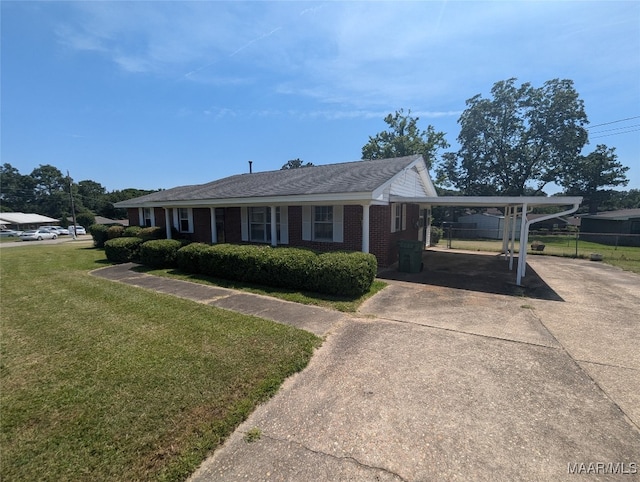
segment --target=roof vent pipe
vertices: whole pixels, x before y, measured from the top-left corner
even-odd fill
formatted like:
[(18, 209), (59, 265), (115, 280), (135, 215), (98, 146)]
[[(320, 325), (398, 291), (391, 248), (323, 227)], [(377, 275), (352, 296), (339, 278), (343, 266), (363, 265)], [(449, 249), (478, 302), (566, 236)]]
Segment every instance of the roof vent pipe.
[(249, 172), (251, 175), (252, 171), (252, 162), (254, 161), (250, 160), (248, 161), (249, 165)]

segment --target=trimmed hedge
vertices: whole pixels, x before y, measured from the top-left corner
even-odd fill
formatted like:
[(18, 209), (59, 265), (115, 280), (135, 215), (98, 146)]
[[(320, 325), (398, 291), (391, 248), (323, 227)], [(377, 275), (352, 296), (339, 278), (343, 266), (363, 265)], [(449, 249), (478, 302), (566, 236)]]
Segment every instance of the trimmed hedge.
[(98, 248), (103, 248), (105, 243), (109, 239), (107, 233), (108, 227), (103, 224), (94, 224), (89, 227), (89, 232), (93, 238), (94, 246)]
[(108, 227), (107, 232), (108, 239), (112, 239), (120, 237), (122, 237), (124, 232), (124, 227), (120, 225), (114, 225)]
[(194, 243), (180, 249), (177, 254), (177, 264), (180, 269), (186, 272), (203, 274), (220, 278), (278, 287), (282, 287), (350, 297), (360, 296), (369, 290), (377, 272), (377, 260), (373, 255), (359, 252), (333, 252), (318, 254), (310, 250), (295, 248), (224, 244), (210, 246), (202, 243)]
[(137, 236), (145, 241), (159, 239), (166, 239), (166, 230), (161, 227), (145, 227), (141, 228), (137, 235)]
[(142, 229), (142, 227), (138, 226), (130, 226), (125, 228), (122, 235), (125, 237), (138, 237), (138, 235)]
[(116, 263), (133, 262), (138, 262), (140, 258), (139, 253), (143, 240), (137, 237), (123, 237), (109, 240), (104, 243), (105, 254), (108, 260)]
[[(159, 240), (153, 240), (145, 242), (140, 246), (139, 255), (141, 263), (147, 266), (157, 268), (170, 268), (177, 267), (177, 254), (179, 249), (184, 245), (181, 241), (172, 239), (161, 239)], [(130, 238), (121, 238), (125, 240)]]

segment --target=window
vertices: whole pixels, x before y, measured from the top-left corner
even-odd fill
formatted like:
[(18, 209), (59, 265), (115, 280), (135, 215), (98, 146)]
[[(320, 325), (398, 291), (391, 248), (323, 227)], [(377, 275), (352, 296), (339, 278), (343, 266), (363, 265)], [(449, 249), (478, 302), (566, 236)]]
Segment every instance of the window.
[(401, 231), (406, 230), (406, 205), (398, 203), (391, 203), (391, 231), (392, 233)]
[(333, 241), (333, 206), (314, 206), (313, 231), (313, 239), (320, 241)]
[[(249, 240), (255, 242), (271, 242), (271, 207), (252, 207), (248, 209), (249, 225)], [(276, 218), (277, 240), (280, 243), (280, 208), (276, 207)]]
[(144, 226), (147, 227), (152, 227), (154, 223), (153, 222), (153, 213), (151, 208), (143, 208), (143, 218)]
[(189, 210), (186, 208), (179, 208), (179, 228), (180, 232), (189, 232), (190, 230), (190, 222)]
[(402, 222), (402, 205), (400, 204), (395, 204), (394, 207), (394, 227), (393, 232), (396, 232), (401, 230)]
[(179, 232), (184, 233), (191, 233), (194, 231), (193, 212), (192, 208), (178, 208), (173, 211), (173, 224)]

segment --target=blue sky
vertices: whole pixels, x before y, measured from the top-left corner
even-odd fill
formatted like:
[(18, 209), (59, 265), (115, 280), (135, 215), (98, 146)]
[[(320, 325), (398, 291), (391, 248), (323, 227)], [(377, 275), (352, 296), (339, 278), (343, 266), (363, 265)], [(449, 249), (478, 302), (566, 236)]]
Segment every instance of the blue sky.
[(275, 170), (292, 158), (319, 164), (358, 160), (369, 137), (387, 128), (382, 118), (403, 107), (419, 117), (423, 130), (430, 124), (444, 133), (455, 150), (459, 117), (467, 99), (479, 93), (486, 97), (495, 82), (513, 77), (538, 87), (552, 78), (571, 78), (585, 105), (590, 122), (590, 152), (599, 142), (615, 148), (621, 162), (630, 167), (628, 189), (640, 187), (640, 1), (492, 2), (307, 2), (303, 1), (167, 2), (2, 2), (1, 127), (1, 158), (26, 175), (41, 164), (52, 164), (78, 181), (88, 179), (101, 183), (108, 191), (125, 188), (156, 189), (204, 182), (248, 171), (248, 161), (252, 159), (254, 171)]

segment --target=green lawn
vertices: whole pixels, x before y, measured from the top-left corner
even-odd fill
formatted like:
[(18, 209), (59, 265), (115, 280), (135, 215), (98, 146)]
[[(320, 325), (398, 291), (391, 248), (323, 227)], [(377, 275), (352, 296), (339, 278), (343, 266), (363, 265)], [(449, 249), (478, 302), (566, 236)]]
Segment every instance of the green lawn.
[(0, 275), (2, 334), (0, 341), (1, 479), (17, 481), (48, 480), (184, 480), (212, 449), (216, 448), (258, 404), (273, 394), (287, 376), (305, 367), (320, 339), (309, 333), (291, 327), (92, 277), (87, 272), (104, 264), (104, 251), (70, 243), (58, 245), (14, 247), (0, 251)]
[[(607, 245), (580, 240), (576, 241), (575, 235), (540, 235), (532, 234), (529, 238), (529, 243), (537, 240), (545, 244), (545, 249), (541, 252), (532, 251), (528, 246), (528, 253), (536, 255), (550, 255), (568, 257), (589, 258), (591, 253), (599, 253), (603, 255), (603, 262), (630, 271), (640, 274), (640, 247), (615, 246)], [(502, 242), (498, 240), (485, 240), (451, 239), (451, 249), (461, 249), (479, 251), (501, 252)], [(440, 247), (447, 247), (447, 239), (442, 239), (439, 244)], [(516, 253), (519, 249), (519, 242), (515, 242)]]

